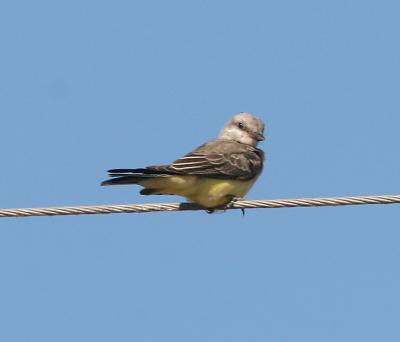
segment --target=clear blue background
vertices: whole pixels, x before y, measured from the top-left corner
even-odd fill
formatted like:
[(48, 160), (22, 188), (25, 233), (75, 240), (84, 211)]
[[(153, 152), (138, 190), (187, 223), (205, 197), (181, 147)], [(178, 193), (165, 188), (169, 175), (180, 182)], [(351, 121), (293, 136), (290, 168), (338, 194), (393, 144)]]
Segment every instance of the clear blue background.
[[(66, 1), (7, 1), (0, 6), (0, 95), (1, 135), (0, 208), (180, 201), (178, 197), (140, 197), (136, 187), (100, 188), (108, 168), (133, 167), (169, 162), (214, 137), (232, 113), (249, 110), (267, 122), (267, 140), (261, 145), (268, 157), (265, 172), (247, 198), (261, 199), (344, 195), (399, 194), (400, 56), (400, 6), (398, 1), (294, 1)], [(0, 219), (0, 341), (22, 341), (400, 341), (400, 243), (399, 206), (376, 206), (266, 210), (248, 210), (244, 219), (238, 210), (214, 215), (196, 212)]]

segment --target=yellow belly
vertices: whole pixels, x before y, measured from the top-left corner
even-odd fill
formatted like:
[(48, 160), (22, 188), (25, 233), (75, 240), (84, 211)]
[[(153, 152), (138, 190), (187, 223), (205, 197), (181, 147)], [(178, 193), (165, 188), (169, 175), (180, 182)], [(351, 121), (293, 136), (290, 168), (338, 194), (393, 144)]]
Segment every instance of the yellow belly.
[(238, 180), (231, 180), (204, 178), (195, 176), (171, 176), (169, 177), (156, 178), (143, 180), (139, 184), (147, 188), (158, 189), (157, 194), (171, 194), (183, 196), (190, 201), (198, 204), (206, 208), (214, 208), (225, 205), (230, 201), (232, 196), (239, 197), (244, 197), (256, 180), (254, 179), (248, 181)]

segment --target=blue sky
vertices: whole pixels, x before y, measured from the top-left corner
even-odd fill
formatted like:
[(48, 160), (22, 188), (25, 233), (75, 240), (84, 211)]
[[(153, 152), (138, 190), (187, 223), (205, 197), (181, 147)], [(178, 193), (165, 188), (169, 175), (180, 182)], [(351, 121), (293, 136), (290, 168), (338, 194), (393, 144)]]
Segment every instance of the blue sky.
[[(0, 96), (2, 163), (0, 178), (0, 208), (178, 201), (178, 197), (141, 197), (136, 187), (99, 187), (109, 168), (142, 166), (169, 162), (215, 136), (232, 113), (250, 110), (267, 122), (267, 140), (261, 145), (267, 156), (265, 171), (247, 198), (256, 199), (346, 195), (399, 194), (400, 56), (400, 4), (395, 1), (151, 1), (38, 1), (7, 1), (0, 6)], [(266, 210), (249, 210), (244, 218), (238, 210), (212, 215), (200, 212), (0, 219), (0, 341), (37, 341), (356, 341), (399, 340), (398, 318), (400, 313), (400, 238), (398, 205)]]

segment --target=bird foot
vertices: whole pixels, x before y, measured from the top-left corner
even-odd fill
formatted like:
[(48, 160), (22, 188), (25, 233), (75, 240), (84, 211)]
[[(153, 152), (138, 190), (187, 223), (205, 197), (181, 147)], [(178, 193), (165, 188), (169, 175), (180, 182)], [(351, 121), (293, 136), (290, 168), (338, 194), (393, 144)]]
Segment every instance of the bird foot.
[[(239, 197), (233, 196), (232, 197), (231, 195), (230, 200), (226, 205), (217, 208), (211, 209), (206, 209), (206, 212), (209, 214), (215, 213), (216, 211), (220, 211), (227, 212), (225, 211), (234, 207), (234, 203), (238, 201), (242, 200), (244, 199)], [(240, 208), (244, 217), (245, 214), (245, 210), (244, 208)]]
[[(234, 204), (238, 201), (243, 200), (243, 198), (234, 196), (232, 196), (230, 201), (225, 207), (225, 212), (228, 208), (229, 209), (233, 208)], [(242, 212), (242, 216), (246, 215), (245, 214), (245, 210), (244, 208), (240, 208)]]

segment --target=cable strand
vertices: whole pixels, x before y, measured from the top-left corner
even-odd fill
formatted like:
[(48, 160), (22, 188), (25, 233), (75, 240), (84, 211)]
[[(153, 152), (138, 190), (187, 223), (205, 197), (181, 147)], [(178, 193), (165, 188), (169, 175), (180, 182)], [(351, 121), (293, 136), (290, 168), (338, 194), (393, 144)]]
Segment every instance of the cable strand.
[[(139, 204), (80, 206), (34, 208), (22, 208), (0, 209), (0, 217), (18, 217), (41, 216), (81, 215), (105, 214), (122, 213), (141, 213), (152, 212), (175, 211), (185, 211), (204, 210), (204, 208), (192, 203), (156, 203), (152, 204)], [(289, 199), (263, 200), (241, 200), (234, 202), (232, 206), (225, 210), (236, 209), (280, 208), (305, 207), (341, 206), (352, 205), (381, 204), (391, 204), (400, 203), (400, 195), (382, 195), (380, 196), (362, 196), (340, 197), (309, 198)]]

